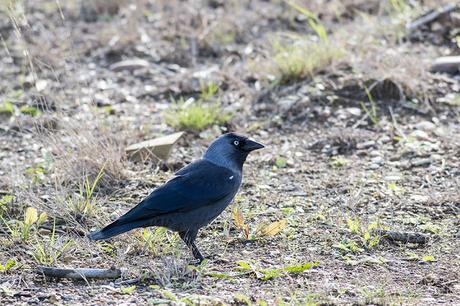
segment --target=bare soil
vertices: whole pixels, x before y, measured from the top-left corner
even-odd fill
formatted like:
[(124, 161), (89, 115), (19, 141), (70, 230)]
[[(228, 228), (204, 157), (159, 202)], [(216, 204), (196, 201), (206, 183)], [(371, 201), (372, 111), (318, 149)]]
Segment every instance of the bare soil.
[[(0, 11), (0, 103), (11, 102), (14, 112), (0, 112), (0, 196), (14, 195), (14, 199), (0, 208), (0, 265), (14, 259), (16, 265), (0, 273), (0, 304), (35, 305), (157, 304), (200, 305), (460, 305), (460, 93), (459, 74), (430, 73), (430, 65), (438, 56), (459, 54), (459, 9), (411, 32), (395, 27), (397, 10), (390, 3), (406, 4), (411, 13), (402, 24), (446, 3), (442, 1), (297, 1), (311, 11), (328, 30), (330, 39), (345, 54), (309, 77), (278, 84), (272, 77), (273, 37), (281, 33), (315, 36), (307, 18), (284, 1), (122, 1), (85, 3), (40, 0), (19, 2), (13, 9)], [(234, 203), (218, 219), (199, 233), (197, 244), (209, 260), (197, 267), (188, 264), (192, 255), (173, 233), (137, 230), (104, 243), (87, 241), (85, 234), (115, 219), (170, 177), (175, 170), (200, 157), (212, 139), (227, 131), (239, 132), (265, 144), (266, 148), (250, 156), (245, 166), (243, 186)], [(166, 162), (133, 162), (124, 155), (125, 146), (179, 130), (166, 124), (164, 116), (173, 98), (199, 98), (202, 84), (216, 83), (222, 110), (234, 114), (229, 122), (199, 131), (187, 130)], [(49, 279), (37, 272), (38, 264), (58, 267), (119, 268), (124, 272), (119, 280), (77, 281)], [(85, 175), (92, 182), (103, 165), (105, 172), (91, 199), (93, 206), (90, 213), (76, 213), (71, 204), (83, 200), (80, 191)], [(48, 214), (47, 222), (32, 227), (29, 239), (14, 237), (11, 230), (22, 223), (27, 206)], [(427, 236), (427, 243), (393, 242), (376, 233), (376, 228)], [(288, 224), (273, 234), (262, 235), (260, 229), (283, 219)], [(112, 65), (126, 59), (144, 59), (140, 66), (114, 69)], [(249, 232), (237, 228), (235, 207), (242, 215)], [(50, 261), (40, 263), (36, 255), (42, 244)], [(295, 272), (285, 270), (309, 263), (315, 263), (311, 268)], [(34, 117), (23, 108), (28, 105), (41, 112)]]

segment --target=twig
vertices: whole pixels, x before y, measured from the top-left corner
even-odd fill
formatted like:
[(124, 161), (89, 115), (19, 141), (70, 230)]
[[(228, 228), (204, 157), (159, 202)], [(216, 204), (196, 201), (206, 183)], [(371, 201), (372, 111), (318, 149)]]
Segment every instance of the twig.
[(424, 25), (432, 22), (437, 19), (441, 16), (445, 14), (449, 13), (457, 8), (457, 4), (449, 4), (432, 11), (432, 12), (420, 17), (413, 21), (407, 24), (407, 26), (406, 26), (408, 30), (412, 31)]
[(121, 277), (121, 270), (113, 267), (109, 269), (102, 269), (82, 268), (68, 269), (39, 266), (37, 272), (49, 277), (60, 278), (66, 278), (78, 280), (95, 279), (116, 279)]
[(402, 232), (393, 231), (380, 229), (376, 229), (378, 230), (375, 230), (382, 239), (385, 239), (392, 242), (414, 243), (421, 244), (425, 244), (429, 241), (429, 236), (420, 233)]
[(122, 281), (116, 282), (115, 281), (115, 285), (131, 285), (139, 283), (141, 280), (141, 279), (139, 276), (138, 278), (130, 279)]

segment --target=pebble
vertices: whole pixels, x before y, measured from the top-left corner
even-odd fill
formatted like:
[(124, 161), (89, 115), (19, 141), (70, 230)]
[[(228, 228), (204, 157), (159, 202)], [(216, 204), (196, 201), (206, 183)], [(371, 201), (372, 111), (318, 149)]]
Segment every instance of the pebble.
[(371, 161), (371, 162), (375, 164), (379, 164), (379, 165), (383, 163), (383, 158), (380, 156), (376, 156), (372, 158)]
[(415, 167), (426, 166), (430, 165), (431, 163), (431, 158), (416, 158), (418, 159), (413, 159), (411, 162), (411, 166)]
[(429, 121), (424, 121), (420, 122), (415, 125), (415, 129), (420, 130), (426, 131), (429, 132), (434, 131), (436, 129), (436, 125), (433, 123)]
[(410, 199), (418, 203), (427, 203), (430, 199), (430, 197), (425, 195), (422, 195), (414, 194), (410, 196)]
[(431, 140), (429, 136), (425, 131), (421, 130), (415, 130), (408, 135), (415, 138), (415, 139), (422, 140)]
[(368, 168), (368, 169), (375, 170), (381, 167), (381, 165), (379, 164), (373, 163), (369, 165)]
[(358, 143), (356, 147), (358, 148), (356, 149), (367, 149), (373, 147), (377, 146), (376, 145), (376, 142), (372, 140), (364, 142), (361, 143)]
[(379, 142), (383, 144), (387, 143), (391, 141), (391, 138), (387, 135), (383, 135), (385, 136), (380, 137)]
[(362, 112), (360, 108), (354, 107), (351, 107), (344, 109), (350, 114), (357, 117), (360, 116), (361, 116)]
[(398, 181), (402, 179), (402, 177), (398, 175), (387, 175), (389, 176), (385, 176), (384, 179), (386, 181)]

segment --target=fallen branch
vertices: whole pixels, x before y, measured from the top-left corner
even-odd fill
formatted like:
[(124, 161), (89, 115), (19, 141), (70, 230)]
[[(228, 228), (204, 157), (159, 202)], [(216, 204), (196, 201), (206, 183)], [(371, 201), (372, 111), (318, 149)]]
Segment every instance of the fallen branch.
[(421, 244), (425, 244), (429, 241), (429, 236), (420, 233), (402, 232), (393, 231), (380, 229), (375, 230), (381, 238), (393, 242), (414, 243)]
[(58, 268), (39, 266), (37, 272), (43, 274), (48, 277), (61, 278), (67, 278), (76, 280), (97, 279), (116, 279), (121, 277), (121, 270), (117, 269), (113, 267), (109, 269), (102, 269), (80, 268), (70, 269)]
[(408, 24), (407, 25), (407, 29), (411, 31), (412, 31), (426, 24), (428, 24), (434, 21), (443, 15), (449, 13), (453, 11), (457, 8), (457, 4), (449, 4), (444, 6), (430, 12), (420, 17)]

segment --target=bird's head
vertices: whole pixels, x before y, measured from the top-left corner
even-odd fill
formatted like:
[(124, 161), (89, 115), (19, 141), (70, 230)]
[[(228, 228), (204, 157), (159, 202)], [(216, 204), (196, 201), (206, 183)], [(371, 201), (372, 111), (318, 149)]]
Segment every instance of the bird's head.
[(238, 135), (234, 133), (228, 133), (219, 137), (213, 142), (211, 144), (205, 153), (203, 158), (219, 165), (236, 170), (241, 170), (244, 163), (249, 153), (255, 150), (257, 150), (265, 147), (261, 144), (251, 140), (246, 137)]

